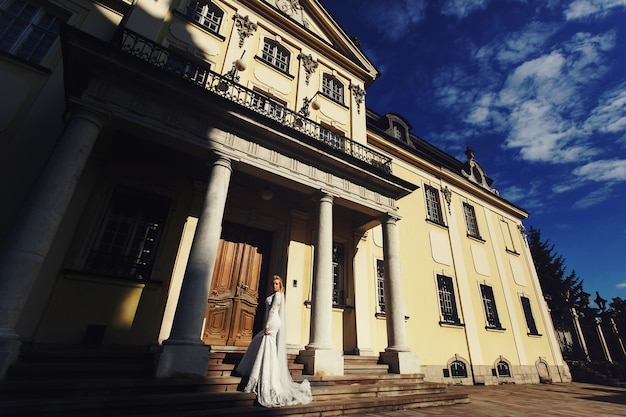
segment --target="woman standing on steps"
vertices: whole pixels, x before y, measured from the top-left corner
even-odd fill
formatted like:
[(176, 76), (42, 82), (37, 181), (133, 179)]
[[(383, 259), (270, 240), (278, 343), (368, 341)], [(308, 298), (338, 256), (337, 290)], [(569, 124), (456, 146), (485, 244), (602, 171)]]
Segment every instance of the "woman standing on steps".
[(254, 336), (245, 354), (237, 368), (238, 374), (250, 377), (243, 391), (256, 393), (259, 404), (266, 407), (278, 407), (286, 405), (306, 404), (312, 401), (312, 395), (309, 380), (304, 380), (301, 384), (293, 381), (288, 369), (286, 352), (284, 311), (285, 307), (284, 286), (281, 276), (273, 275), (273, 293), (266, 300), (265, 328)]

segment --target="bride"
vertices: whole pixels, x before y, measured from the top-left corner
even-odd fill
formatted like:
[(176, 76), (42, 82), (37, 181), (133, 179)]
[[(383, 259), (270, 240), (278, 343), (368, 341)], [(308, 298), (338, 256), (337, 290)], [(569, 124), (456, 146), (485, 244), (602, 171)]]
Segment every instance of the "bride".
[(254, 392), (257, 396), (257, 400), (263, 407), (278, 407), (286, 405), (306, 404), (312, 401), (312, 395), (309, 380), (304, 380), (301, 384), (293, 381), (288, 369), (286, 352), (284, 311), (285, 307), (284, 286), (281, 276), (273, 275), (273, 294), (266, 298), (266, 307), (265, 328), (254, 336), (245, 354), (237, 368), (237, 372), (243, 376), (250, 376), (244, 392)]

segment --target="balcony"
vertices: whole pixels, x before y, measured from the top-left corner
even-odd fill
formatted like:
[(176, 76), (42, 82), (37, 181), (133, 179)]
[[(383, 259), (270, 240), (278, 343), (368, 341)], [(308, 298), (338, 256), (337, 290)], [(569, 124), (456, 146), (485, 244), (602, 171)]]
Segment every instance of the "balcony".
[(295, 112), (285, 107), (280, 103), (258, 92), (249, 89), (239, 84), (235, 68), (225, 75), (213, 72), (207, 67), (191, 62), (167, 49), (161, 45), (125, 28), (121, 28), (114, 41), (115, 47), (162, 70), (175, 75), (211, 93), (216, 94), (316, 140), (324, 146), (338, 151), (353, 158), (364, 162), (378, 171), (385, 173), (391, 173), (391, 158), (386, 156), (329, 129), (309, 119), (306, 111)]

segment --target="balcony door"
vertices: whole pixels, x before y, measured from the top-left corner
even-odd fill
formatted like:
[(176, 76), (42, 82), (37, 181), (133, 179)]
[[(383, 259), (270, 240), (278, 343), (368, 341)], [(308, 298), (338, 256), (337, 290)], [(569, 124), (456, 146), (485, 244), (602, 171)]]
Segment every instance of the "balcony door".
[(210, 345), (248, 346), (255, 332), (262, 317), (255, 319), (257, 313), (264, 315), (263, 305), (259, 309), (259, 301), (265, 298), (267, 279), (267, 267), (271, 245), (271, 233), (225, 222), (220, 242), (205, 316), (206, 320), (203, 335), (204, 343)]

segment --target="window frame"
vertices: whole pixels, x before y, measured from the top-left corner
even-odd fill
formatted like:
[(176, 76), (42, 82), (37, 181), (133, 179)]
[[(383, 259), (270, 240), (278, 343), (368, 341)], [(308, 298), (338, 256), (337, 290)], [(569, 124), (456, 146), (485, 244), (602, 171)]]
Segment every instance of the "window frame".
[(454, 281), (452, 277), (441, 274), (436, 274), (437, 290), (439, 306), (440, 320), (439, 324), (442, 325), (463, 326), (459, 316), (459, 312), (457, 304), (457, 298), (455, 292)]
[(480, 240), (483, 240), (480, 234), (475, 208), (467, 202), (463, 202), (463, 209), (467, 232), (467, 236)]
[(291, 53), (287, 48), (276, 41), (268, 38), (265, 38), (263, 42), (259, 57), (260, 61), (285, 74), (289, 74), (289, 72), (291, 61)]
[(322, 84), (321, 93), (326, 97), (344, 106), (345, 100), (345, 87), (343, 83), (335, 76), (327, 73), (322, 74)]
[[(34, 65), (41, 65), (53, 49), (59, 38), (61, 26), (69, 20), (71, 13), (45, 2), (21, 0), (6, 0), (0, 2), (0, 23), (7, 23), (4, 32), (0, 33), (0, 52), (11, 56)], [(32, 10), (32, 15), (25, 17), (23, 14), (27, 8)], [(19, 6), (17, 11), (10, 6)], [(13, 39), (8, 37), (13, 33)]]
[(189, 0), (184, 7), (183, 13), (182, 14), (194, 24), (207, 31), (214, 34), (219, 35), (224, 20), (225, 12), (213, 2), (209, 0)]
[(426, 220), (441, 226), (446, 226), (443, 218), (443, 212), (441, 204), (441, 200), (439, 195), (439, 191), (434, 187), (428, 184), (424, 184), (424, 188), (426, 209)]
[(386, 307), (384, 295), (385, 295), (384, 282), (384, 259), (376, 258), (375, 262), (376, 272), (376, 284), (377, 316), (386, 316)]
[(162, 237), (165, 230), (173, 200), (166, 196), (139, 190), (124, 186), (118, 186), (113, 190), (104, 215), (101, 220), (97, 234), (92, 244), (82, 269), (87, 273), (123, 279), (146, 281), (152, 281), (152, 273), (157, 257)]
[(486, 284), (480, 283), (480, 289), (481, 297), (483, 308), (485, 315), (486, 324), (485, 328), (495, 330), (505, 330), (502, 326), (499, 317), (496, 304), (494, 291), (492, 286)]
[(345, 261), (346, 245), (340, 242), (333, 241), (332, 267), (333, 277), (333, 286), (332, 303), (333, 307), (341, 307), (346, 306), (346, 270)]
[(530, 303), (530, 298), (524, 295), (520, 295), (520, 300), (526, 321), (527, 327), (527, 336), (541, 336), (538, 330), (534, 316), (532, 311), (532, 307)]

